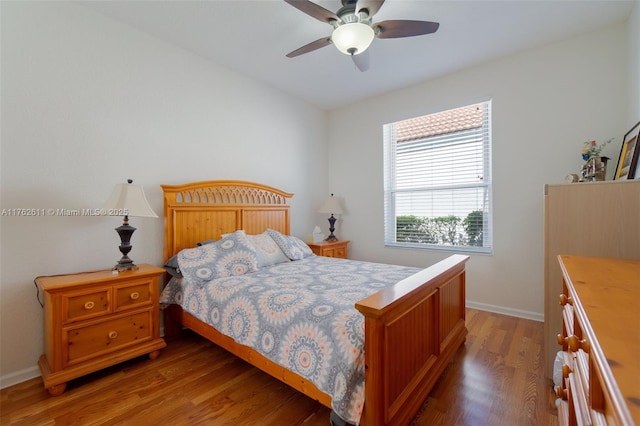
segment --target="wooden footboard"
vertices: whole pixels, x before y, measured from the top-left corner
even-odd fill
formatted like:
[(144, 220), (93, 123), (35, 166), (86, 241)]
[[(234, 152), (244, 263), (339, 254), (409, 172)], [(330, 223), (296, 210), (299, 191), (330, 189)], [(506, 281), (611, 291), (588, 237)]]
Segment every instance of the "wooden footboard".
[[(408, 278), (357, 303), (356, 307), (365, 317), (365, 404), (361, 425), (405, 425), (412, 419), (460, 345), (464, 342), (467, 331), (465, 324), (465, 266), (468, 256), (454, 255)], [(175, 333), (180, 329), (176, 324), (191, 329), (246, 361), (330, 408), (330, 397), (317, 389), (313, 384), (302, 377), (285, 369), (247, 346), (237, 344), (230, 338), (185, 312), (178, 305), (172, 305), (166, 310), (165, 323), (165, 333)]]
[(465, 324), (465, 266), (468, 256), (454, 255), (408, 278), (357, 303), (356, 307), (365, 317), (365, 402), (362, 425), (405, 425), (412, 419), (460, 345), (464, 342), (467, 331)]

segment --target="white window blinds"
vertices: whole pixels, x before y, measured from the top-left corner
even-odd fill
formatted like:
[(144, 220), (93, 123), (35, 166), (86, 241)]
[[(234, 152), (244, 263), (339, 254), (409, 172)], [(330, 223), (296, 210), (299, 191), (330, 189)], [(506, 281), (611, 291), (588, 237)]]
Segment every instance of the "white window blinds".
[(492, 252), (491, 187), (490, 101), (385, 125), (384, 134), (385, 245), (419, 247), (482, 252)]

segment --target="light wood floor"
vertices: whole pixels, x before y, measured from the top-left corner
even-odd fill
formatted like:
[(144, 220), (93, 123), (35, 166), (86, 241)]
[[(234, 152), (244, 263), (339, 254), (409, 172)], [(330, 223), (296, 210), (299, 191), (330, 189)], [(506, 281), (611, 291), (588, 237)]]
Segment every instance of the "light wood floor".
[[(177, 340), (171, 341), (158, 359), (152, 361), (145, 357), (135, 359), (70, 382), (65, 393), (58, 397), (50, 397), (44, 389), (40, 377), (0, 391), (0, 419), (2, 425), (306, 425), (329, 425), (330, 410), (240, 360), (196, 335), (185, 333)], [(551, 382), (543, 377), (543, 323), (468, 309), (467, 318), (468, 336), (466, 342), (442, 376), (414, 420), (412, 425), (551, 425), (557, 423)]]

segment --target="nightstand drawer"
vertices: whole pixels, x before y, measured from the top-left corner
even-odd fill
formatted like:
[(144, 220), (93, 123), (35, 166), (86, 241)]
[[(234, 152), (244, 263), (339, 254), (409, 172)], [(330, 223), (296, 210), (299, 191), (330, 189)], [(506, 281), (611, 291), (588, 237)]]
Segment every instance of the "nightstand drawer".
[(132, 343), (138, 344), (147, 340), (151, 339), (151, 309), (134, 314), (131, 314), (86, 326), (65, 328), (63, 335), (63, 352), (67, 352), (63, 356), (63, 367), (112, 352)]
[(322, 251), (322, 256), (336, 258), (346, 258), (346, 250), (343, 248), (328, 248)]
[(63, 319), (64, 323), (92, 318), (106, 314), (110, 311), (110, 306), (111, 292), (110, 288), (103, 288), (98, 290), (93, 289), (89, 292), (84, 292), (80, 293), (76, 292), (62, 295)]
[(151, 304), (151, 290), (152, 280), (141, 280), (136, 282), (128, 283), (122, 286), (118, 286), (114, 288), (115, 292), (115, 311), (120, 311), (125, 309), (129, 309)]
[(340, 240), (336, 241), (326, 241), (319, 243), (310, 243), (309, 246), (315, 255), (336, 258), (341, 258), (345, 259), (348, 258), (348, 249), (347, 247), (350, 241), (346, 240)]
[(347, 256), (347, 251), (346, 247), (336, 247), (335, 249), (332, 257), (342, 258), (346, 258)]

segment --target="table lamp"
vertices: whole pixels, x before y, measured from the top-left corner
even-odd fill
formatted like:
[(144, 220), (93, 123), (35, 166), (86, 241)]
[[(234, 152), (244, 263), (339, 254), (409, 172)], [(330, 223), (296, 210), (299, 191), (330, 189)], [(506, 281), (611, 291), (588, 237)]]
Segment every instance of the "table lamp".
[(120, 272), (139, 269), (128, 255), (132, 248), (130, 241), (132, 235), (136, 229), (128, 223), (129, 217), (158, 217), (149, 205), (141, 185), (134, 185), (132, 180), (128, 178), (127, 183), (116, 184), (110, 196), (103, 207), (107, 215), (118, 216), (123, 215), (124, 219), (123, 224), (115, 229), (121, 239), (121, 243), (119, 249), (122, 254), (121, 258), (113, 269)]
[(321, 213), (328, 213), (332, 215), (328, 219), (330, 225), (329, 230), (330, 230), (330, 234), (325, 241), (338, 241), (337, 237), (333, 233), (336, 227), (334, 227), (336, 219), (333, 214), (341, 214), (344, 212), (339, 199), (335, 198), (333, 193), (331, 196), (327, 198), (322, 206), (319, 211)]

